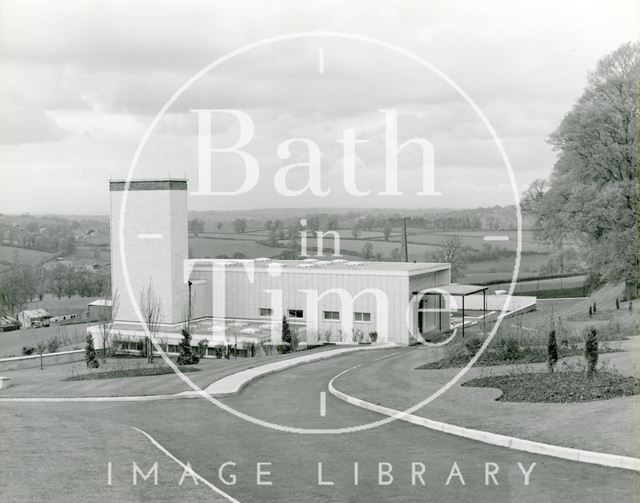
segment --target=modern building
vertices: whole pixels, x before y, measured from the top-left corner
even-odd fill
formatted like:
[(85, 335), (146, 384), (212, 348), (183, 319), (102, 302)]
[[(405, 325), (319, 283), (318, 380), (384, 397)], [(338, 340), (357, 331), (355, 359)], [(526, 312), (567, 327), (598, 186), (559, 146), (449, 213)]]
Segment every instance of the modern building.
[[(282, 316), (287, 316), (299, 337), (310, 343), (330, 341), (346, 343), (371, 340), (408, 345), (424, 335), (448, 331), (451, 325), (450, 313), (457, 305), (451, 294), (450, 263), (365, 262), (308, 257), (297, 260), (274, 260), (263, 258), (239, 260), (203, 259), (188, 259), (187, 204), (187, 181), (183, 179), (110, 181), (111, 215), (111, 272), (113, 289), (118, 292), (119, 302), (114, 328), (119, 335), (135, 339), (144, 335), (140, 320), (148, 317), (150, 305), (158, 311), (158, 336), (171, 346), (178, 342), (180, 329), (187, 319), (195, 329), (194, 342), (206, 337), (210, 346), (229, 341), (230, 333), (244, 344), (266, 342), (279, 343)], [(483, 296), (485, 287), (456, 288), (458, 295), (470, 292)]]

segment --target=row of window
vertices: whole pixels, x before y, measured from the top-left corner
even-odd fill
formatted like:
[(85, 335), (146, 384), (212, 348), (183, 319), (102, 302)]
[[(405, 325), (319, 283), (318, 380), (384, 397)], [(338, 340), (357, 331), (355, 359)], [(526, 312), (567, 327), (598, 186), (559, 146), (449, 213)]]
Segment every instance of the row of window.
[[(371, 322), (371, 313), (367, 312), (353, 312), (353, 318), (355, 322)], [(337, 311), (323, 311), (323, 320), (340, 320), (340, 313)], [(288, 317), (296, 319), (302, 319), (304, 316), (303, 310), (291, 309), (288, 312)], [(273, 313), (272, 308), (260, 308), (259, 313), (261, 317), (271, 317)]]

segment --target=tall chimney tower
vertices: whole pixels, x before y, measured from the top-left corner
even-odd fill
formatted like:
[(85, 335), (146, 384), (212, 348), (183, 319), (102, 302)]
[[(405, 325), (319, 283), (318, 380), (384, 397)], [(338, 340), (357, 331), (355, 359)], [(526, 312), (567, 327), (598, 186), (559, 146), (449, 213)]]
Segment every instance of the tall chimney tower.
[[(119, 304), (113, 320), (136, 322), (140, 321), (134, 310), (134, 302), (139, 305), (141, 294), (151, 287), (153, 294), (161, 303), (159, 322), (172, 324), (184, 321), (188, 307), (188, 287), (183, 280), (184, 261), (188, 258), (187, 197), (187, 181), (183, 179), (161, 179), (157, 180), (131, 180), (127, 188), (125, 180), (110, 181), (111, 268), (112, 292), (118, 292)], [(127, 275), (133, 291), (133, 300), (127, 287), (121, 252), (126, 259)], [(124, 203), (124, 231), (122, 244), (120, 238), (121, 207)]]

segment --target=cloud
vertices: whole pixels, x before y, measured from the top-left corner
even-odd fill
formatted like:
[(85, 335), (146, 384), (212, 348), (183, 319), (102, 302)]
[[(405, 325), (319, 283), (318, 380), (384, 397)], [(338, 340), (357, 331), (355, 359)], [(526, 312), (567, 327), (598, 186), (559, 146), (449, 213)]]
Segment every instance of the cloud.
[(0, 144), (42, 143), (60, 140), (66, 136), (68, 132), (61, 128), (53, 118), (46, 112), (28, 103), (16, 103), (0, 102)]
[[(70, 174), (60, 166), (91, 166), (96, 186), (83, 187), (94, 197), (81, 196), (89, 211), (107, 211), (102, 195), (108, 175), (124, 176), (139, 139), (159, 109), (181, 84), (210, 62), (243, 45), (274, 35), (314, 30), (329, 30), (373, 36), (414, 52), (443, 70), (473, 98), (494, 126), (510, 156), (520, 184), (549, 173), (555, 156), (544, 140), (556, 126), (584, 87), (586, 74), (603, 55), (636, 36), (635, 2), (622, 0), (614, 10), (606, 0), (542, 0), (523, 9), (517, 2), (383, 1), (213, 0), (174, 2), (112, 0), (108, 2), (4, 0), (0, 6), (0, 124), (0, 168), (20, 178), (20, 167), (42, 166), (38, 179), (29, 182), (42, 185), (42, 195), (55, 179)], [(377, 109), (394, 107), (402, 111), (401, 138), (425, 137), (435, 146), (437, 167), (443, 171), (442, 186), (451, 190), (446, 204), (470, 206), (484, 202), (487, 180), (505, 169), (485, 127), (461, 97), (438, 76), (391, 52), (361, 42), (324, 39), (301, 39), (273, 44), (232, 59), (197, 83), (177, 101), (155, 132), (141, 160), (140, 173), (168, 173), (195, 176), (195, 123), (190, 108), (235, 108), (247, 111), (255, 120), (256, 134), (249, 148), (264, 168), (264, 186), (249, 197), (196, 203), (216, 205), (309, 204), (314, 200), (286, 201), (272, 200), (269, 179), (282, 163), (275, 154), (278, 143), (289, 137), (312, 137), (323, 147), (323, 168), (332, 184), (340, 182), (340, 145), (336, 141), (344, 128), (355, 127), (359, 137), (371, 140), (357, 155), (373, 184), (380, 178), (383, 129)], [(37, 204), (52, 211), (78, 212), (74, 202), (44, 197)], [(215, 122), (216, 142), (231, 142), (236, 132), (231, 123)], [(409, 152), (400, 167), (409, 184), (417, 168), (416, 153)], [(26, 211), (27, 201), (0, 201), (0, 211)], [(322, 204), (351, 204), (336, 191), (335, 198)], [(324, 73), (318, 71), (319, 48), (325, 52)], [(221, 162), (230, 171), (239, 167), (232, 157)], [(397, 204), (423, 205), (423, 200), (406, 198)], [(465, 188), (475, 184), (480, 190)]]

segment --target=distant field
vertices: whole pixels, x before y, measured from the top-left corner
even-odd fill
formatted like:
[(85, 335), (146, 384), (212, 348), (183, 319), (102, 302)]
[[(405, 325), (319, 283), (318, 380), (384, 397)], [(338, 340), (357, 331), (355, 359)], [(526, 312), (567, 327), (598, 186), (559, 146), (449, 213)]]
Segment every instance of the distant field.
[[(477, 249), (481, 249), (483, 242), (494, 246), (511, 250), (517, 250), (517, 231), (492, 231), (486, 230), (467, 230), (444, 232), (431, 232), (427, 231), (408, 236), (409, 242), (413, 241), (427, 243), (433, 245), (441, 245), (450, 236), (455, 235), (460, 236), (465, 245)], [(522, 251), (541, 252), (548, 252), (549, 248), (543, 243), (535, 239), (532, 231), (523, 231), (522, 236)], [(505, 241), (485, 241), (484, 236), (507, 236), (509, 239)]]
[(254, 241), (244, 240), (228, 240), (200, 238), (189, 238), (189, 248), (191, 249), (193, 258), (213, 258), (222, 254), (230, 256), (237, 252), (243, 253), (248, 257), (252, 258), (263, 257), (272, 257), (281, 253), (284, 249), (262, 245)]
[(75, 295), (68, 299), (65, 295), (60, 299), (53, 295), (49, 294), (45, 294), (42, 301), (36, 301), (25, 304), (24, 309), (28, 309), (43, 308), (51, 314), (56, 315), (75, 313), (79, 315), (82, 319), (86, 316), (87, 306), (88, 303), (96, 299), (98, 297), (82, 297)]
[(84, 346), (84, 340), (86, 336), (86, 327), (96, 324), (94, 323), (85, 323), (83, 324), (61, 326), (54, 326), (35, 329), (23, 329), (10, 332), (0, 333), (0, 357), (22, 356), (22, 347), (27, 346), (35, 347), (38, 342), (45, 342), (54, 336), (65, 337), (70, 343), (65, 346), (60, 348), (60, 351), (76, 349), (82, 349)]
[(21, 263), (31, 265), (36, 265), (50, 259), (54, 254), (37, 250), (26, 249), (9, 246), (0, 245), (0, 263), (12, 263), (16, 252)]
[(74, 265), (87, 265), (97, 263), (103, 265), (110, 262), (110, 252), (109, 248), (99, 247), (96, 255), (96, 248), (94, 247), (78, 246), (71, 256)]

